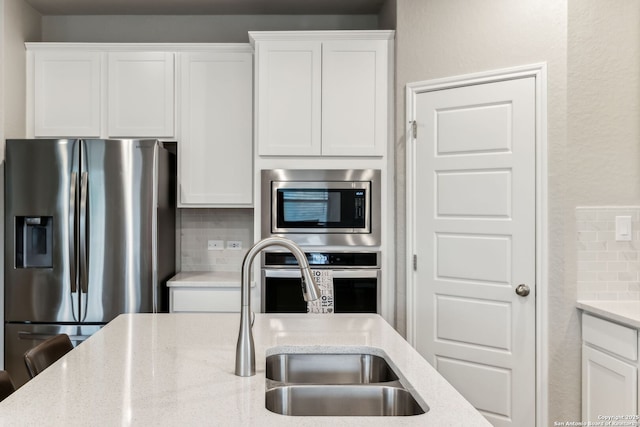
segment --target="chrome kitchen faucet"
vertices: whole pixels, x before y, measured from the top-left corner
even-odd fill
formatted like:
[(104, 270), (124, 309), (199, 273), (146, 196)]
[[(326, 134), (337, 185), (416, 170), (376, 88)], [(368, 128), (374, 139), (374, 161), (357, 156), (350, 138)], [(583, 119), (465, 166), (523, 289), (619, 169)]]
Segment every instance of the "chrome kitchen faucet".
[(302, 249), (291, 240), (279, 237), (270, 237), (261, 240), (252, 246), (245, 256), (242, 265), (241, 288), (241, 314), (239, 334), (236, 348), (235, 375), (245, 377), (255, 375), (255, 348), (252, 333), (252, 323), (250, 317), (250, 269), (255, 256), (264, 249), (271, 246), (279, 246), (288, 249), (296, 258), (302, 274), (302, 291), (305, 301), (311, 301), (319, 298), (320, 292), (313, 277), (306, 257)]

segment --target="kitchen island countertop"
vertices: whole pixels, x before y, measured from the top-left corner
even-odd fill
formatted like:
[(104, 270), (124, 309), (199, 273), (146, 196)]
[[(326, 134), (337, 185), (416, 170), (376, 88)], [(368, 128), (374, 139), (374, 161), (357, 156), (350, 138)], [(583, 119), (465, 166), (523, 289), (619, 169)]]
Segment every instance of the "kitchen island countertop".
[[(199, 425), (313, 426), (324, 425), (361, 426), (417, 425), (422, 426), (489, 426), (488, 422), (380, 316), (365, 314), (307, 315), (257, 314), (253, 330), (256, 347), (256, 375), (246, 379), (233, 374), (239, 314), (126, 314), (120, 316), (0, 404), (0, 425), (51, 425), (56, 426), (115, 425)], [(404, 417), (294, 417), (275, 414), (265, 409), (265, 355), (281, 351), (326, 352), (355, 352), (367, 348), (384, 352), (430, 409), (426, 414)]]

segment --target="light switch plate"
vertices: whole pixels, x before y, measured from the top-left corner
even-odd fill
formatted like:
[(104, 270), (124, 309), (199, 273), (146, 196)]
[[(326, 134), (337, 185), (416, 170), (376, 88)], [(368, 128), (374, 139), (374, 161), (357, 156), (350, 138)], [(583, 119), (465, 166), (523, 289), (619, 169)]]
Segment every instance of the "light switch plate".
[(615, 241), (628, 241), (632, 240), (632, 233), (631, 216), (615, 216)]

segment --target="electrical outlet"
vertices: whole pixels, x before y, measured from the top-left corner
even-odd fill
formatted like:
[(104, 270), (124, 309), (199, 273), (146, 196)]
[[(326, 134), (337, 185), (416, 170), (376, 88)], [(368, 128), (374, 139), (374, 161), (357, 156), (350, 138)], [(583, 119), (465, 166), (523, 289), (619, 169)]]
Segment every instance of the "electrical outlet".
[(241, 250), (242, 248), (242, 242), (240, 241), (233, 241), (229, 240), (231, 241), (227, 241), (227, 249), (234, 250)]
[(208, 240), (207, 249), (210, 250), (223, 250), (224, 248), (224, 241), (222, 240)]

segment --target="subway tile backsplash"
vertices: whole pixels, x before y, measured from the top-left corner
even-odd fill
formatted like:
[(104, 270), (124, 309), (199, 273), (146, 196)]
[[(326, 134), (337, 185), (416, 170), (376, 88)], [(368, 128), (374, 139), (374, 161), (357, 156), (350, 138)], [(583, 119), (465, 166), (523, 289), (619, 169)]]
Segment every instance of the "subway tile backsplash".
[[(640, 300), (640, 207), (635, 206), (631, 207), (576, 207), (576, 217), (578, 249), (577, 260), (577, 287), (578, 299), (587, 300)], [(631, 241), (615, 241), (615, 222), (616, 216), (630, 216), (632, 226)]]
[[(253, 244), (253, 209), (224, 209), (181, 209), (180, 231), (181, 237), (181, 271), (227, 271), (240, 272), (242, 260), (249, 247)], [(225, 245), (223, 250), (207, 250), (208, 240), (222, 240)], [(226, 249), (227, 241), (242, 241), (242, 250), (237, 250)]]

